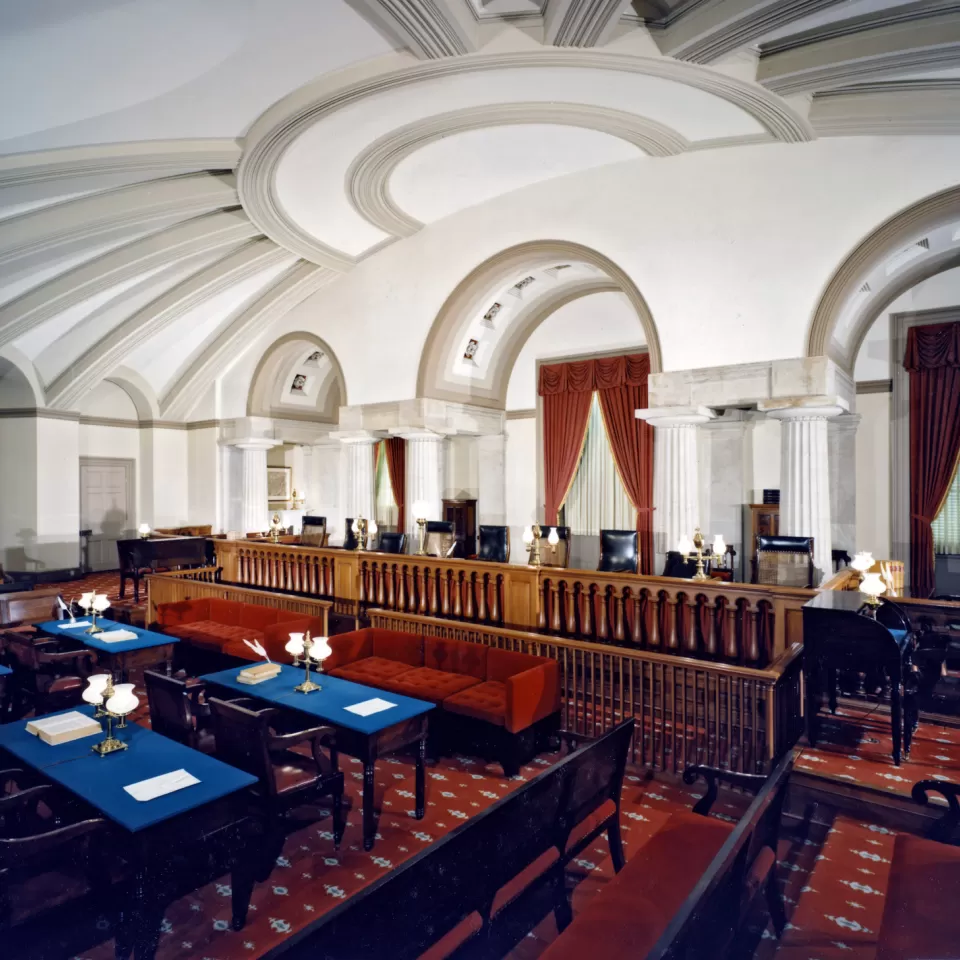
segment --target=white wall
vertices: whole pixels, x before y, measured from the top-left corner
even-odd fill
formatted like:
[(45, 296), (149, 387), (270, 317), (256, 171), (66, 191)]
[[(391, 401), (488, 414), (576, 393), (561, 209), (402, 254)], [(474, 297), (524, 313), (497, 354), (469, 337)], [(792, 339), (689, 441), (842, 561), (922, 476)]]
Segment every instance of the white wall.
[(537, 519), (537, 471), (536, 420), (532, 417), (507, 421), (505, 425), (506, 522), (510, 529), (512, 547), (511, 562), (522, 563), (526, 561), (526, 553), (522, 540), (523, 528)]
[(187, 500), (187, 522), (192, 525), (211, 524), (215, 533), (220, 531), (223, 524), (223, 514), (219, 504), (220, 476), (220, 460), (218, 444), (218, 431), (215, 426), (186, 431), (188, 479)]
[(857, 411), (861, 418), (856, 437), (856, 457), (857, 549), (869, 551), (877, 558), (891, 558), (891, 509), (890, 412), (892, 395), (888, 393), (862, 394), (857, 397)]
[(37, 435), (35, 418), (2, 417), (0, 421), (0, 488), (3, 492), (0, 502), (0, 543), (2, 547), (0, 561), (7, 569), (20, 571), (33, 568), (29, 560), (36, 557), (34, 546), (37, 533), (37, 500), (36, 467)]
[(473, 499), (478, 498), (479, 482), (477, 438), (468, 436), (453, 436), (445, 445), (445, 476), (442, 496), (446, 499), (455, 499), (462, 498)]
[(772, 419), (757, 419), (751, 425), (752, 439), (750, 444), (752, 451), (752, 460), (751, 469), (748, 473), (749, 482), (748, 486), (752, 503), (762, 503), (763, 489), (780, 489), (781, 423)]

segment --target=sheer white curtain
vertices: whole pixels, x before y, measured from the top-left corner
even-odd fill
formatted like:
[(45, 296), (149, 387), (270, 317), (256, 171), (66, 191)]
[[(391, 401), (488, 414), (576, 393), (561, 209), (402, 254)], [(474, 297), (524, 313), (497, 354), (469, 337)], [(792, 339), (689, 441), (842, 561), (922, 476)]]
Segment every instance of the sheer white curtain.
[(582, 456), (565, 503), (565, 523), (574, 535), (598, 535), (601, 529), (636, 529), (636, 512), (619, 477), (607, 437), (598, 398), (594, 392)]
[(398, 521), (398, 512), (390, 480), (385, 451), (381, 444), (378, 450), (377, 465), (375, 475), (375, 509), (377, 526), (383, 529), (389, 528), (396, 529)]
[(960, 554), (960, 468), (955, 473), (948, 495), (940, 512), (932, 524), (932, 529), (935, 554)]

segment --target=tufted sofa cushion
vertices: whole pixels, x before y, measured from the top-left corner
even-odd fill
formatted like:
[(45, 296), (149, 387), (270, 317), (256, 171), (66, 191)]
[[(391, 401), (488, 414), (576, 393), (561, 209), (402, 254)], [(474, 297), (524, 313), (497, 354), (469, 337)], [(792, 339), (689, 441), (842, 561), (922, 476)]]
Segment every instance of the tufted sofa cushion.
[(390, 682), (389, 689), (395, 692), (418, 699), (439, 703), (443, 702), (450, 696), (480, 682), (473, 677), (439, 670), (428, 667), (412, 668)]
[(437, 670), (465, 675), (482, 681), (487, 679), (487, 647), (481, 644), (442, 638), (426, 637), (423, 642), (423, 665)]
[(454, 713), (489, 722), (504, 727), (506, 714), (506, 687), (504, 683), (493, 681), (487, 681), (465, 689), (448, 697), (443, 702), (444, 709)]

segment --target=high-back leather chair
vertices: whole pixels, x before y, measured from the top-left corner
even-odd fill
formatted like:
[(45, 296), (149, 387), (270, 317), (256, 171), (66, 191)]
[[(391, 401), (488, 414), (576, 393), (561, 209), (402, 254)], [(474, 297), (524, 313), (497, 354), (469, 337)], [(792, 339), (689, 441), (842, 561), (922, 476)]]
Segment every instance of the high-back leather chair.
[(406, 547), (406, 534), (402, 532), (388, 531), (384, 531), (379, 534), (377, 549), (380, 552), (394, 554), (404, 554)]
[(13, 670), (8, 699), (13, 718), (19, 718), (32, 710), (39, 715), (82, 704), (82, 691), (96, 663), (96, 655), (92, 650), (75, 647), (69, 639), (57, 640), (41, 638), (17, 631), (6, 631), (3, 636), (6, 653)]
[(756, 550), (753, 560), (752, 583), (805, 588), (813, 588), (814, 568), (813, 558), (814, 542), (813, 537), (795, 536), (769, 536), (761, 535), (757, 537)]
[(301, 545), (323, 547), (327, 545), (328, 535), (326, 517), (305, 515), (302, 519), (300, 538)]
[(168, 676), (155, 671), (145, 670), (144, 677), (151, 721), (151, 727), (154, 731), (202, 752), (213, 753), (214, 744), (211, 727), (209, 706), (199, 700), (205, 685), (203, 681), (197, 680), (190, 681)]
[(637, 573), (638, 565), (638, 538), (636, 530), (600, 530), (600, 559), (597, 571), (603, 572), (624, 573)]
[[(542, 566), (558, 568), (565, 568), (569, 565), (571, 528), (567, 526), (548, 527), (544, 526), (542, 530), (540, 545), (541, 562)], [(550, 544), (548, 539), (551, 529), (556, 529), (559, 540), (556, 545)], [(528, 555), (532, 553), (532, 543), (526, 547)]]
[(427, 556), (442, 557), (453, 556), (452, 552), (456, 547), (456, 541), (454, 533), (454, 525), (452, 521), (427, 521), (425, 531), (424, 550)]
[(492, 525), (479, 525), (479, 537), (477, 559), (481, 560), (500, 563), (508, 563), (510, 554), (510, 535), (508, 526)]
[(666, 553), (665, 565), (662, 576), (667, 577), (689, 579), (693, 577), (696, 572), (697, 566), (695, 561), (685, 559), (679, 551), (671, 550)]

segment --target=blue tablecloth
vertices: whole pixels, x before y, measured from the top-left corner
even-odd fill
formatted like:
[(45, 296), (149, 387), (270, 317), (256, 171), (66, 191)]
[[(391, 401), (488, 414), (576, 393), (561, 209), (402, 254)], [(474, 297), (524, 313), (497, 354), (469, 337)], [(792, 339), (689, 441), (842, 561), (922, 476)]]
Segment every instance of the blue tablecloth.
[(8, 667), (0, 665), (0, 677), (11, 674), (12, 670)]
[[(98, 618), (96, 625), (104, 630), (124, 629), (137, 634), (137, 638), (133, 640), (106, 642), (96, 639), (90, 634), (86, 633), (87, 627), (72, 629), (63, 629), (68, 620), (52, 621), (39, 624), (39, 629), (53, 637), (68, 637), (76, 640), (90, 648), (113, 654), (122, 653), (179, 642), (178, 638), (105, 619)], [(91, 620), (87, 616), (77, 620)]]
[[(128, 744), (128, 749), (104, 756), (93, 754), (92, 747), (103, 735), (51, 747), (25, 731), (26, 720), (0, 726), (0, 745), (53, 781), (99, 810), (108, 818), (131, 832), (136, 832), (255, 784), (255, 777), (134, 723), (113, 732), (118, 739)], [(124, 790), (125, 786), (182, 769), (198, 778), (199, 783), (149, 801), (137, 801)], [(80, 712), (92, 713), (93, 707), (81, 707)]]
[[(432, 710), (434, 704), (323, 674), (313, 676), (323, 689), (306, 694), (296, 693), (293, 688), (304, 680), (304, 670), (283, 664), (281, 674), (270, 680), (254, 685), (242, 684), (235, 679), (243, 666), (205, 675), (202, 679), (212, 684), (217, 684), (248, 697), (257, 698), (281, 707), (295, 709), (335, 725), (365, 734), (373, 734)], [(396, 706), (365, 717), (349, 712), (344, 708), (376, 698), (390, 702)]]

